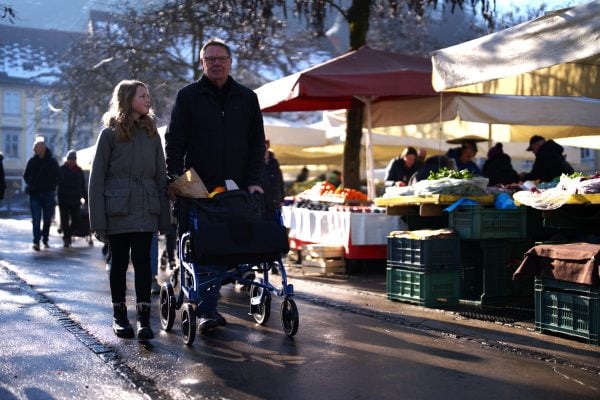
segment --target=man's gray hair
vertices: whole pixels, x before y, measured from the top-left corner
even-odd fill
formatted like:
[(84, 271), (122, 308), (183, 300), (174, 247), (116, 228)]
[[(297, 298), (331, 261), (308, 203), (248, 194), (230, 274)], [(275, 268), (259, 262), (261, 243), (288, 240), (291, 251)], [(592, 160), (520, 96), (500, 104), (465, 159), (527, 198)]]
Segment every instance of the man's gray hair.
[(204, 53), (206, 48), (210, 46), (219, 46), (223, 48), (227, 51), (229, 57), (232, 57), (232, 52), (229, 46), (222, 40), (218, 38), (211, 38), (213, 39), (209, 39), (209, 41), (204, 44), (201, 50), (200, 54), (200, 58), (204, 58)]

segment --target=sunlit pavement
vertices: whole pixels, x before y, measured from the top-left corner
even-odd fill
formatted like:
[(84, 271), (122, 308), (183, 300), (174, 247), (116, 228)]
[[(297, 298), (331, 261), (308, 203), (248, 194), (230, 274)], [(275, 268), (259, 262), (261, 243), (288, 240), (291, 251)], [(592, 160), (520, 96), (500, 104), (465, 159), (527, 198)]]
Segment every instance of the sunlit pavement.
[[(101, 389), (100, 381), (118, 398), (127, 398), (133, 393), (130, 387), (152, 398), (342, 398), (438, 398), (441, 392), (445, 398), (511, 398), (598, 398), (600, 352), (598, 347), (515, 328), (460, 318), (450, 313), (387, 301), (380, 293), (354, 290), (351, 284), (335, 285), (330, 280), (299, 276), (291, 280), (296, 287), (301, 320), (299, 332), (294, 339), (286, 338), (279, 325), (279, 301), (274, 299), (271, 319), (265, 327), (257, 326), (248, 315), (248, 300), (246, 294), (229, 286), (222, 291), (221, 310), (228, 320), (228, 326), (206, 336), (198, 337), (192, 347), (183, 346), (178, 317), (171, 333), (160, 332), (156, 306), (151, 323), (157, 337), (148, 344), (115, 338), (110, 328), (111, 312), (108, 285), (99, 245), (90, 248), (85, 240), (77, 239), (73, 248), (63, 249), (60, 237), (52, 229), (51, 248), (37, 253), (31, 249), (31, 226), (29, 220), (0, 220), (1, 322), (3, 352), (0, 373), (0, 398), (27, 398), (29, 392), (38, 390), (55, 398), (102, 397), (82, 395)], [(98, 380), (86, 376), (97, 370)], [(129, 305), (134, 303), (131, 289), (128, 294)], [(33, 364), (23, 354), (40, 361)], [(48, 379), (32, 380), (38, 375)]]

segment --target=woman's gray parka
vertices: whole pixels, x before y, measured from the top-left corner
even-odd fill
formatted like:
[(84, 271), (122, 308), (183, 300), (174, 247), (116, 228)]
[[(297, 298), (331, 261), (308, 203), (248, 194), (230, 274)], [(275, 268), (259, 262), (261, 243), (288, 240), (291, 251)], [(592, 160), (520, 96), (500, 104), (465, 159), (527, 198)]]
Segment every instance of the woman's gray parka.
[(98, 137), (96, 151), (90, 176), (88, 197), (89, 203), (91, 231), (112, 234), (135, 232), (165, 232), (170, 228), (168, 200), (166, 196), (166, 164), (159, 134), (149, 137), (145, 129), (138, 129), (131, 141), (118, 141), (115, 130), (111, 128), (104, 128)]

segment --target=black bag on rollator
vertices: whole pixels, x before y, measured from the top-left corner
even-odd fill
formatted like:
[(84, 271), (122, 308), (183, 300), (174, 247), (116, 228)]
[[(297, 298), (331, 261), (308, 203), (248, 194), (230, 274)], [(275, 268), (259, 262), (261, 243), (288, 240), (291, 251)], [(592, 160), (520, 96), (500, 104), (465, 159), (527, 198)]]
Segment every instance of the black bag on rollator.
[(289, 251), (287, 233), (285, 227), (272, 216), (264, 216), (264, 202), (261, 196), (251, 195), (242, 190), (234, 190), (221, 193), (212, 198), (204, 199), (185, 199), (184, 214), (188, 215), (188, 224), (190, 213), (195, 213), (197, 217), (196, 222), (193, 226), (188, 225), (186, 229), (192, 232), (192, 246), (193, 256), (196, 261), (203, 264), (211, 264), (226, 265), (275, 261), (280, 258), (281, 253)]

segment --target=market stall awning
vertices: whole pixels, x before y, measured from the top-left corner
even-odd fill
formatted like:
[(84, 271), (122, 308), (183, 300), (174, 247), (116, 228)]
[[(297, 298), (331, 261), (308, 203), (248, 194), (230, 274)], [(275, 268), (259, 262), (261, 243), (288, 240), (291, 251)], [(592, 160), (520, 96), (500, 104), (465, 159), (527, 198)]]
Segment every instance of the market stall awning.
[[(330, 154), (325, 152), (303, 152), (302, 150), (307, 147), (324, 146), (328, 144), (325, 130), (312, 127), (300, 123), (267, 116), (263, 117), (265, 133), (265, 137), (270, 140), (271, 147), (281, 165), (328, 164), (337, 164), (340, 158), (339, 156)], [(94, 155), (95, 155), (96, 146), (94, 145), (77, 151), (78, 163), (84, 170), (90, 170)], [(159, 135), (161, 136), (163, 147), (165, 142), (164, 137), (167, 126), (163, 126), (158, 128)]]
[(521, 95), (556, 96), (578, 96), (600, 98), (600, 0), (593, 0), (588, 3), (549, 13), (544, 16), (480, 38), (436, 51), (432, 53), (433, 72), (433, 86), (438, 91), (452, 90), (462, 92)]
[(326, 110), (349, 108), (354, 98), (359, 96), (370, 97), (420, 96), (435, 95), (431, 82), (431, 61), (425, 58), (372, 49), (366, 46), (359, 49), (291, 75), (266, 84), (255, 90), (263, 112)]
[[(487, 141), (478, 143), (480, 154), (487, 154), (490, 144), (487, 140), (490, 134), (493, 139), (492, 145), (496, 142), (502, 142), (504, 146), (504, 151), (516, 160), (533, 160), (535, 155), (527, 150), (529, 137), (535, 132), (552, 138), (555, 133), (560, 137), (564, 137), (566, 133), (560, 128), (575, 128), (573, 127), (543, 126), (528, 126), (497, 124), (490, 125), (485, 123), (464, 121), (457, 118), (453, 120), (436, 123), (397, 125), (388, 119), (389, 126), (380, 122), (373, 128), (372, 137), (374, 152), (374, 160), (379, 165), (387, 165), (390, 159), (397, 157), (406, 147), (424, 148), (428, 155), (444, 153), (450, 148), (456, 146), (448, 144), (445, 140), (470, 136), (479, 136)], [(345, 110), (324, 111), (324, 124), (330, 144), (327, 148), (329, 152), (333, 152), (337, 142), (343, 142), (346, 119)], [(580, 163), (580, 150), (567, 147), (564, 152), (570, 162), (576, 164)], [(577, 146), (574, 144), (564, 144), (568, 146)], [(581, 128), (585, 133), (587, 128)], [(338, 151), (341, 155), (341, 146)], [(595, 130), (600, 133), (600, 128)]]
[(462, 121), (496, 125), (509, 125), (508, 131), (504, 127), (502, 136), (492, 135), (491, 139), (504, 142), (514, 141), (526, 143), (533, 134), (539, 134), (549, 139), (573, 136), (600, 135), (600, 99), (575, 97), (484, 95), (463, 95), (448, 93), (439, 98), (403, 99), (390, 99), (375, 103), (371, 108), (371, 119), (373, 128), (452, 121), (458, 119)]

